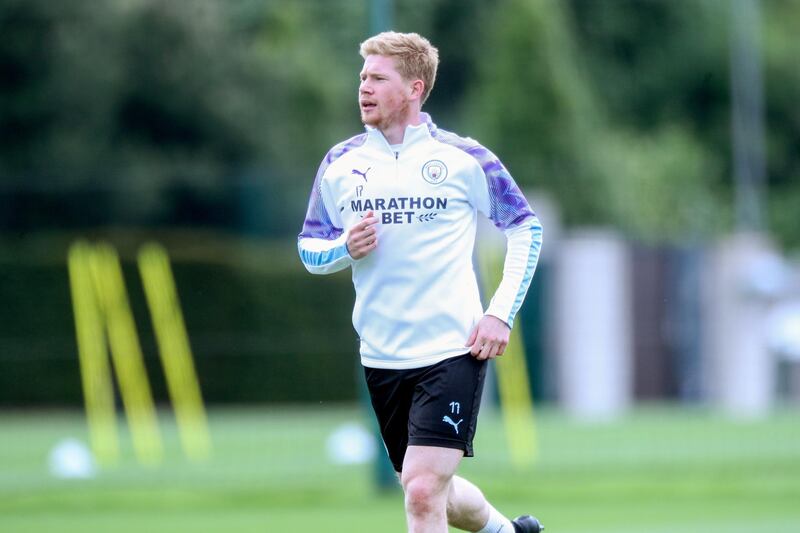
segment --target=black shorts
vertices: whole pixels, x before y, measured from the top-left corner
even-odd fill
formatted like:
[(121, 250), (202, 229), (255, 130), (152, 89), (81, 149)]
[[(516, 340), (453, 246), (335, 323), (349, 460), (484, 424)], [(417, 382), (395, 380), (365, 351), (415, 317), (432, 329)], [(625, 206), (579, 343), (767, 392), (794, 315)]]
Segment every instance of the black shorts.
[(382, 437), (394, 469), (401, 472), (407, 446), (419, 445), (461, 449), (467, 457), (473, 456), (472, 442), (476, 429), (477, 419), (486, 370), (486, 361), (479, 361), (470, 354), (453, 357), (427, 367), (403, 370), (365, 368), (365, 374), (373, 408), (377, 417)]

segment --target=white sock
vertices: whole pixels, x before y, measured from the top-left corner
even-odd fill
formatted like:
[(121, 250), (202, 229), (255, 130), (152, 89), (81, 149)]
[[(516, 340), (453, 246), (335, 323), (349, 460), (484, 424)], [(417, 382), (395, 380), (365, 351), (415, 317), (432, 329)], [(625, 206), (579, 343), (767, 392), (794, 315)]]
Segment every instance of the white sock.
[(514, 533), (514, 527), (510, 520), (500, 513), (492, 506), (489, 506), (490, 512), (488, 521), (484, 527), (476, 533)]

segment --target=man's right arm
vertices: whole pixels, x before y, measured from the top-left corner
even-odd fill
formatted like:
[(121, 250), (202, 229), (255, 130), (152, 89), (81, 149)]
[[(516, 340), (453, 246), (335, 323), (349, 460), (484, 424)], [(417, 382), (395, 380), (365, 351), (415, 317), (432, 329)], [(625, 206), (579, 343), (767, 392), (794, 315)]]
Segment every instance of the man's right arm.
[(322, 166), (316, 177), (310, 197), (307, 211), (302, 230), (298, 237), (298, 250), (301, 260), (308, 271), (313, 274), (330, 274), (349, 267), (353, 260), (348, 252), (347, 246), (348, 232), (344, 231), (329, 190), (323, 179), (324, 170)]

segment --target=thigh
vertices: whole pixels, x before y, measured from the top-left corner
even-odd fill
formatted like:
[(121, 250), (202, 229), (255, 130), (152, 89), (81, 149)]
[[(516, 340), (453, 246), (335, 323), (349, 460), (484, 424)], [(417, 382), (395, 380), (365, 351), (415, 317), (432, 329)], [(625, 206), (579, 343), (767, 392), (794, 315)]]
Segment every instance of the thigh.
[(396, 472), (401, 472), (408, 441), (409, 414), (413, 396), (413, 382), (408, 380), (409, 371), (404, 371), (369, 368), (365, 367), (365, 376), (370, 396), (371, 403), (377, 419), (382, 439), (391, 462)]
[(460, 449), (465, 456), (473, 456), (472, 440), (475, 434), (486, 369), (486, 361), (480, 361), (468, 354), (452, 358), (428, 368), (418, 379), (415, 385), (409, 420), (409, 445)]
[(433, 476), (439, 480), (443, 486), (450, 482), (454, 475), (463, 456), (463, 451), (452, 448), (410, 445), (406, 451), (401, 478), (407, 479), (422, 475)]

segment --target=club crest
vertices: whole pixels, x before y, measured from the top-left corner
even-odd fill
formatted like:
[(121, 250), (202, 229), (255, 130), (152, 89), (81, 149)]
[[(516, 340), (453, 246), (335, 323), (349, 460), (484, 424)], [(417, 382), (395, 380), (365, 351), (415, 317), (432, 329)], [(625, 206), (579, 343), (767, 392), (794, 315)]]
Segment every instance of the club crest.
[(448, 170), (445, 164), (439, 160), (431, 160), (424, 164), (422, 168), (422, 177), (429, 183), (436, 185), (442, 183), (446, 178), (448, 174)]

